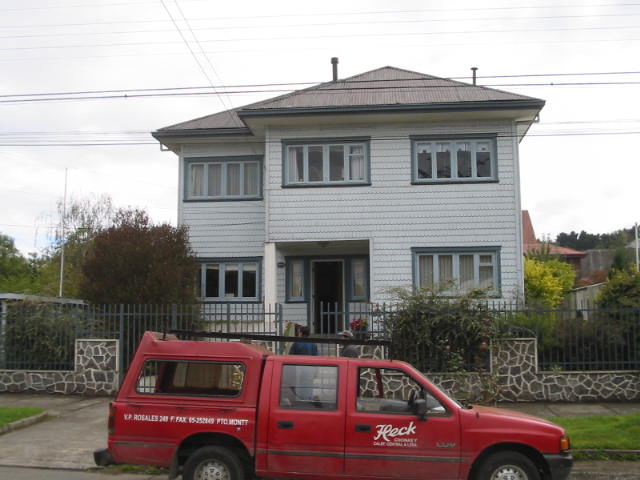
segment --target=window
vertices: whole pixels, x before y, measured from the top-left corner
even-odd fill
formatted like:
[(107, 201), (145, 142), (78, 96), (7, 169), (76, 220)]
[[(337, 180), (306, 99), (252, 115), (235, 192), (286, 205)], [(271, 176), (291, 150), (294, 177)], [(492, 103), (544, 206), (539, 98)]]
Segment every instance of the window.
[(438, 285), (454, 284), (454, 290), (466, 291), (476, 288), (486, 288), (495, 293), (499, 290), (499, 248), (477, 249), (472, 248), (450, 249), (413, 248), (415, 271), (415, 283), (417, 287), (432, 287)]
[(237, 157), (185, 159), (186, 170), (185, 195), (185, 200), (231, 200), (256, 199), (261, 197), (261, 169), (262, 158), (257, 156), (242, 156)]
[(366, 367), (359, 369), (359, 377), (357, 403), (356, 407), (358, 412), (376, 412), (388, 414), (414, 414), (412, 404), (415, 399), (425, 399), (427, 406), (427, 415), (447, 414), (445, 407), (408, 374), (400, 370), (383, 368)]
[(226, 300), (257, 300), (259, 295), (259, 267), (260, 263), (258, 259), (226, 259), (218, 261), (208, 261), (202, 264), (198, 283), (200, 287), (199, 296), (204, 298)]
[[(288, 303), (307, 302), (309, 289), (308, 284), (308, 273), (311, 260), (323, 259), (328, 257), (286, 257), (286, 300)], [(369, 297), (369, 266), (367, 257), (354, 257), (329, 257), (338, 261), (343, 261), (347, 266), (346, 273), (346, 277), (348, 283), (347, 290), (348, 301), (366, 301)]]
[(147, 360), (143, 366), (136, 387), (137, 393), (157, 394), (222, 396), (227, 397), (234, 397), (239, 395), (242, 389), (245, 369), (241, 363), (232, 363), (162, 360)]
[(495, 138), (443, 139), (413, 138), (412, 179), (414, 183), (461, 182), (496, 181)]
[(283, 365), (282, 371), (280, 395), (280, 408), (293, 409), (336, 410), (337, 404), (338, 366), (310, 365)]
[(284, 169), (283, 185), (290, 186), (347, 184), (368, 184), (368, 139), (339, 139), (334, 142), (330, 140), (316, 141), (283, 141), (284, 162)]

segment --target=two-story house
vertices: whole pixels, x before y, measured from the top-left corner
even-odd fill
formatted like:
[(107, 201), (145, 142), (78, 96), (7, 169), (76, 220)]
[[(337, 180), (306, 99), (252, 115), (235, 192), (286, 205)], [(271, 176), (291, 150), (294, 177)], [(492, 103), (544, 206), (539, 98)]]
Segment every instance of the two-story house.
[(544, 105), (543, 100), (386, 66), (339, 81), (335, 72), (333, 81), (235, 109), (159, 129), (152, 135), (179, 157), (179, 223), (189, 226), (192, 246), (201, 262), (200, 291), (204, 301), (283, 303), (284, 319), (312, 325), (312, 331), (332, 332), (343, 327), (343, 319), (321, 320), (321, 303), (336, 305), (338, 310), (348, 312), (353, 303), (389, 300), (389, 287), (427, 286), (452, 280), (462, 290), (475, 286), (488, 287), (496, 298), (511, 299), (523, 293), (523, 262), (518, 145)]

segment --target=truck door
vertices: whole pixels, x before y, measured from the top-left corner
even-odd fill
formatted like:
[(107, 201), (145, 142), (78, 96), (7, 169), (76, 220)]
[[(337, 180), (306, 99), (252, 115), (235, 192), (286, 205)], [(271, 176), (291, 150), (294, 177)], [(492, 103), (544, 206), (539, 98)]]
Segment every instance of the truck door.
[[(457, 416), (430, 394), (426, 386), (401, 369), (365, 366), (351, 362), (349, 372), (350, 380), (347, 401), (345, 473), (349, 475), (385, 477), (432, 479), (457, 479), (460, 463), (460, 436)], [(413, 411), (410, 403), (415, 397), (427, 400), (427, 415), (423, 421)]]
[(346, 379), (346, 373), (343, 365), (315, 359), (310, 359), (299, 363), (287, 362), (274, 364), (274, 371), (268, 428), (267, 455), (267, 469), (274, 474), (304, 473), (327, 474), (343, 473), (344, 466), (345, 388), (338, 388)]

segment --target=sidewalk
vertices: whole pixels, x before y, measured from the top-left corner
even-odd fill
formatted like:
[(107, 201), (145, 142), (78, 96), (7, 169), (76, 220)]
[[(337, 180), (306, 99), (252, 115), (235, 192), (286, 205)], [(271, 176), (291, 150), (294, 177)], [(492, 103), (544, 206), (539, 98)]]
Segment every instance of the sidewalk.
[[(95, 467), (93, 460), (93, 451), (107, 446), (107, 422), (109, 398), (38, 394), (20, 394), (0, 393), (0, 406), (31, 406), (43, 408), (48, 412), (49, 418), (39, 423), (0, 435), (0, 466), (52, 468), (57, 469), (84, 470)], [(550, 403), (518, 403), (500, 404), (499, 407), (543, 417), (619, 415), (640, 412), (640, 402), (630, 403), (590, 403), (572, 404)], [(581, 461), (574, 464), (571, 480), (593, 479), (598, 480), (621, 480), (640, 479), (640, 462), (600, 461)]]

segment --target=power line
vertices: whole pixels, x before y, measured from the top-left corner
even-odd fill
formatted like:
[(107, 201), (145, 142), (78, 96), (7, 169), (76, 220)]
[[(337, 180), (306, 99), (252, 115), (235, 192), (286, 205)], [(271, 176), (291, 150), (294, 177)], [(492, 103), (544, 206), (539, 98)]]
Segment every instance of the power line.
[[(382, 20), (374, 20), (343, 22), (308, 23), (278, 24), (276, 28), (295, 28), (329, 26), (378, 25), (383, 24), (387, 25), (396, 24), (419, 24), (439, 22), (462, 21), (458, 18), (434, 19)], [(0, 39), (11, 39), (74, 36), (115, 35), (149, 33), (163, 33), (176, 31), (172, 29), (156, 29), (154, 30), (130, 30), (95, 32), (71, 32), (0, 36)], [(473, 22), (484, 21), (492, 21), (519, 20), (523, 21), (540, 20), (567, 19), (628, 17), (639, 16), (640, 13), (626, 13), (620, 14), (576, 15), (561, 15), (514, 17), (491, 17), (473, 18)], [(247, 25), (244, 21), (241, 25), (207, 27), (192, 27), (191, 30), (205, 31), (216, 30), (241, 30), (265, 28), (272, 28), (268, 25)], [(205, 21), (207, 18), (198, 18), (197, 21)], [(85, 26), (88, 24), (77, 24), (77, 26)], [(183, 15), (185, 22), (189, 21)], [(214, 17), (208, 19), (219, 20)]]

